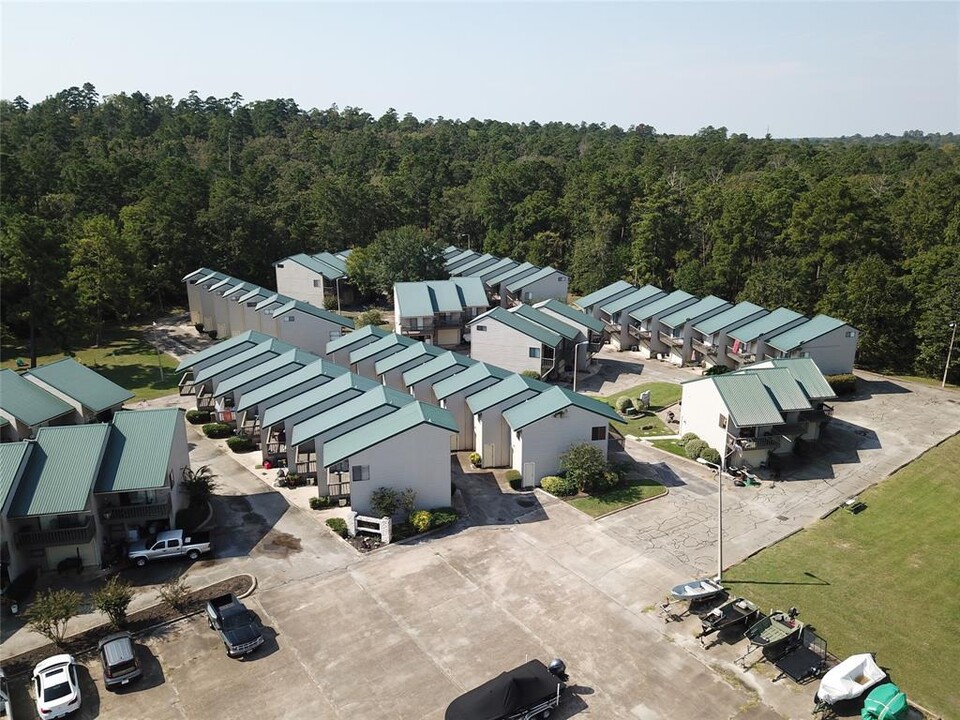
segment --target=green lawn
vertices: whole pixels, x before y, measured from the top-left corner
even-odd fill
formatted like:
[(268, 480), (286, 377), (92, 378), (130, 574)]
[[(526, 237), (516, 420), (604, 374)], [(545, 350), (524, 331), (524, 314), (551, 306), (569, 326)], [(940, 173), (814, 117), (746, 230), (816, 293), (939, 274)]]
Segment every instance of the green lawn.
[(683, 448), (677, 440), (663, 439), (659, 440), (653, 440), (649, 441), (653, 446), (681, 457), (687, 457)]
[(681, 386), (671, 383), (653, 382), (639, 385), (607, 396), (596, 397), (615, 408), (616, 400), (621, 397), (628, 397), (633, 398), (648, 390), (651, 392), (650, 403), (651, 413), (629, 419), (623, 422), (613, 422), (614, 427), (624, 435), (643, 436), (669, 435), (675, 432), (661, 421), (654, 413), (679, 401), (681, 394)]
[[(178, 361), (165, 354), (158, 355), (154, 346), (145, 340), (141, 329), (127, 328), (107, 332), (102, 346), (82, 349), (74, 351), (74, 359), (135, 394), (131, 403), (167, 395), (176, 390), (179, 378), (173, 373)], [(17, 357), (30, 362), (25, 346), (4, 346), (2, 368), (15, 368)], [(39, 366), (67, 357), (62, 351), (37, 356)], [(163, 366), (163, 379), (161, 382), (158, 362)]]
[(629, 506), (641, 501), (658, 496), (666, 492), (666, 488), (653, 479), (628, 479), (624, 485), (605, 493), (594, 496), (583, 496), (571, 498), (567, 500), (570, 504), (593, 517), (597, 517), (615, 510)]
[(840, 658), (859, 652), (876, 652), (878, 663), (890, 669), (892, 679), (915, 701), (947, 717), (960, 717), (960, 685), (947, 679), (960, 667), (960, 528), (956, 517), (960, 501), (960, 436), (953, 437), (859, 497), (868, 507), (856, 516), (841, 510), (726, 572), (730, 588), (758, 602), (763, 609), (799, 607), (802, 619), (815, 626), (828, 643), (829, 650)]

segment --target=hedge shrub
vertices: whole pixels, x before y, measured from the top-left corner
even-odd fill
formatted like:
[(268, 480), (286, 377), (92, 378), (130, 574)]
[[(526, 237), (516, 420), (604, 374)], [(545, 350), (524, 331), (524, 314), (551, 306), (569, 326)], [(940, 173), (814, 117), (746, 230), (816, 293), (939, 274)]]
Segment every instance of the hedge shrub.
[(431, 520), (431, 529), (441, 528), (453, 524), (458, 520), (459, 516), (456, 510), (451, 507), (442, 507), (430, 510)]
[(693, 440), (700, 440), (699, 436), (692, 432), (688, 432), (683, 435), (678, 442), (679, 445), (684, 446), (689, 442)]
[(471, 465), (475, 467), (480, 467), (482, 462), (482, 458), (480, 454), (476, 452), (471, 452), (468, 458)]
[(856, 391), (856, 387), (857, 379), (855, 375), (851, 374), (842, 374), (838, 375), (829, 375), (824, 377), (836, 395), (840, 396), (852, 394)]
[(428, 510), (417, 510), (410, 514), (409, 522), (416, 532), (421, 533), (425, 532), (431, 528), (432, 522), (432, 513)]
[(200, 411), (202, 410), (193, 409), (186, 412), (185, 419), (193, 425), (209, 423), (211, 418), (211, 412), (206, 410)]
[(539, 379), (540, 375), (537, 371), (531, 370), (525, 370), (521, 372), (521, 376), (524, 377), (534, 379)]
[(639, 414), (645, 411), (646, 409), (644, 406), (642, 401), (639, 396), (632, 398), (632, 406), (635, 412)]
[(620, 415), (625, 415), (628, 411), (634, 407), (631, 398), (625, 396), (618, 398), (615, 402), (615, 408)]
[(699, 457), (709, 462), (719, 466), (721, 459), (720, 453), (715, 449), (709, 446), (702, 450)]
[(691, 459), (695, 459), (701, 456), (701, 454), (708, 446), (703, 440), (698, 439), (687, 442), (684, 446), (684, 451), (686, 456)]
[(569, 496), (577, 494), (578, 489), (575, 483), (568, 479), (555, 476), (548, 476), (541, 479), (541, 486), (546, 492), (559, 497)]
[(309, 505), (311, 509), (316, 510), (324, 509), (330, 507), (332, 502), (329, 496), (314, 496), (309, 499)]
[(228, 447), (235, 453), (240, 453), (252, 451), (255, 447), (254, 443), (251, 438), (245, 435), (237, 435), (239, 436), (228, 437), (226, 441)]
[(346, 539), (347, 535), (347, 528), (346, 521), (341, 518), (330, 518), (325, 521), (327, 526), (341, 537)]
[(215, 422), (203, 425), (202, 430), (205, 435), (209, 438), (216, 439), (220, 439), (228, 437), (233, 434), (232, 428), (226, 423)]

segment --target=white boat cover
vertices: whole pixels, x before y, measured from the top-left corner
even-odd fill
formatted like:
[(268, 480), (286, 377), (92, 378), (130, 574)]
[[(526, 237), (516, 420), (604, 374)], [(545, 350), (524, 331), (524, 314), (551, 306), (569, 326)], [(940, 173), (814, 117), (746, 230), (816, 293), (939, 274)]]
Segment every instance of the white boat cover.
[(857, 698), (865, 691), (885, 678), (885, 673), (875, 662), (871, 654), (865, 653), (848, 657), (826, 673), (821, 680), (817, 696), (822, 701), (831, 705), (842, 700)]

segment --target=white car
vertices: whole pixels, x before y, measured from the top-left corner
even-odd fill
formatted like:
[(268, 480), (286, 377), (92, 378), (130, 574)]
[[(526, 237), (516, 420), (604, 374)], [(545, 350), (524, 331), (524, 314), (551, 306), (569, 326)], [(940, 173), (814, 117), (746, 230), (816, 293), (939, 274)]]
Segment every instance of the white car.
[(81, 696), (77, 673), (76, 662), (73, 656), (66, 654), (60, 654), (44, 660), (34, 668), (33, 680), (39, 717), (44, 720), (62, 717), (79, 709), (81, 704)]

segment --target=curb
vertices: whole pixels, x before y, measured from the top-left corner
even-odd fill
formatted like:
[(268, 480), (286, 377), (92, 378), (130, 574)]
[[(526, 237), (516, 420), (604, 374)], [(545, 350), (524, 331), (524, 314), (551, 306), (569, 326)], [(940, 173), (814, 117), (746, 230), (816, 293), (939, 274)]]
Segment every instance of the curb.
[(538, 486), (534, 489), (564, 504), (593, 521), (596, 521), (614, 515), (623, 511), (666, 497), (669, 493), (669, 488), (664, 485), (660, 486), (664, 488), (664, 492), (652, 497), (644, 499), (623, 507), (615, 509), (603, 514), (597, 516), (593, 516), (578, 508), (565, 499), (552, 494)]

